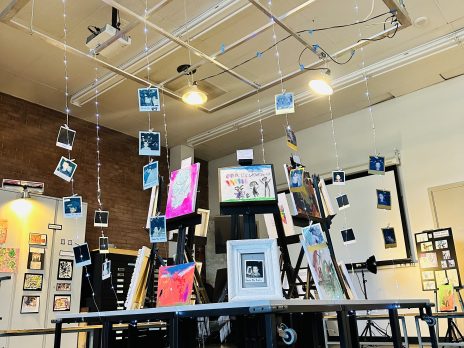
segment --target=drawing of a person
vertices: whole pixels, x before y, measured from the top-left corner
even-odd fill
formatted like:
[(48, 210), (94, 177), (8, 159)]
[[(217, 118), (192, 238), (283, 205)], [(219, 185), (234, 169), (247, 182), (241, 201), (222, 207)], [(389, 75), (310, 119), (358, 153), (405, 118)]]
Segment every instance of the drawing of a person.
[(253, 197), (258, 197), (259, 195), (258, 188), (259, 184), (255, 181), (253, 181), (249, 183), (250, 187), (251, 189), (252, 187), (252, 191)]
[(264, 186), (265, 197), (270, 197), (270, 190), (269, 183), (271, 180), (266, 177), (262, 177), (264, 178), (261, 178), (261, 182), (265, 185)]

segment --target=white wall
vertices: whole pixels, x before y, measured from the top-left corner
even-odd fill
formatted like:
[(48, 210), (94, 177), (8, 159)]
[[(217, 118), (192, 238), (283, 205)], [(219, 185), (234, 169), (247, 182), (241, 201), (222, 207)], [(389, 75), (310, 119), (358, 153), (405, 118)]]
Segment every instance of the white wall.
[[(402, 183), (410, 229), (412, 233), (434, 228), (427, 188), (464, 180), (464, 78), (462, 76), (372, 107), (376, 127), (378, 152), (388, 157), (393, 156), (395, 149), (399, 150), (401, 155), (400, 178)], [(373, 153), (373, 139), (369, 113), (366, 109), (335, 120), (336, 139), (338, 144), (341, 166), (346, 168), (367, 163), (368, 155)], [(413, 266), (382, 269), (376, 276), (369, 274), (368, 293), (370, 299), (395, 298), (433, 298), (433, 293), (422, 291), (418, 267)], [(297, 132), (300, 157), (311, 173), (325, 173), (335, 169), (336, 165), (330, 122), (326, 122), (317, 126)], [(285, 179), (281, 164), (289, 162), (290, 149), (286, 147), (285, 137), (265, 143), (266, 162), (275, 164), (277, 185), (284, 183)], [(219, 214), (217, 186), (217, 168), (235, 164), (235, 153), (209, 162), (209, 200), (212, 217)], [(207, 248), (207, 259), (214, 252), (214, 248)], [(208, 275), (212, 276), (214, 271), (208, 263)], [(256, 154), (260, 154), (260, 146), (254, 148)], [(332, 98), (337, 99), (336, 93)]]

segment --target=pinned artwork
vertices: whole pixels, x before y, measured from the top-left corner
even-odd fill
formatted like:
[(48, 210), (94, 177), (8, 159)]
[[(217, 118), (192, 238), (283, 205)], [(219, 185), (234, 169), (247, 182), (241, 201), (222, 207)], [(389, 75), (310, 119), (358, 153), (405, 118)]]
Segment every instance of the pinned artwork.
[(45, 249), (41, 248), (31, 247), (29, 249), (29, 254), (28, 259), (27, 268), (33, 270), (42, 270), (44, 269)]
[(102, 280), (105, 280), (110, 278), (111, 276), (111, 260), (105, 260), (102, 264)]
[(77, 168), (77, 164), (73, 162), (73, 161), (62, 156), (53, 174), (59, 177), (68, 182), (70, 182)]
[(166, 218), (165, 216), (155, 216), (157, 217), (152, 217), (150, 220), (150, 230), (149, 228), (150, 241), (151, 243), (166, 242), (167, 240)]
[(285, 128), (286, 132), (287, 142), (288, 147), (294, 151), (298, 151), (297, 140), (296, 136), (294, 132), (289, 125)]
[(194, 213), (195, 211), (199, 175), (200, 167), (200, 163), (195, 163), (187, 167), (171, 172), (170, 177), (170, 182), (167, 201), (166, 212), (166, 219), (169, 219)]
[(295, 112), (294, 99), (294, 94), (289, 92), (290, 93), (283, 93), (275, 95), (275, 107), (276, 115), (284, 114), (293, 113)]
[(138, 89), (138, 93), (139, 111), (143, 112), (160, 111), (160, 104), (159, 93), (158, 88), (154, 87), (149, 88), (142, 88)]
[(332, 179), (333, 185), (345, 185), (345, 181), (346, 179), (345, 175), (345, 171), (339, 170), (332, 172)]
[(29, 244), (32, 245), (43, 246), (47, 246), (47, 234), (34, 233), (30, 233), (29, 236)]
[(339, 211), (341, 211), (350, 207), (350, 204), (348, 198), (346, 194), (342, 194), (342, 195), (336, 197), (337, 204), (339, 208)]
[(71, 129), (66, 125), (60, 127), (56, 142), (56, 146), (69, 150), (72, 150), (74, 139), (75, 139), (76, 131)]
[(17, 272), (19, 253), (19, 249), (17, 248), (0, 248), (0, 273), (15, 273)]
[(437, 268), (438, 266), (438, 262), (436, 253), (420, 253), (419, 255), (419, 259), (420, 267), (424, 269), (431, 268)]
[(368, 173), (371, 174), (384, 175), (385, 173), (385, 158), (380, 156), (369, 156), (369, 164)]
[(234, 167), (219, 168), (219, 196), (221, 203), (258, 202), (275, 202), (277, 198), (274, 177), (273, 166), (268, 163), (263, 165), (257, 165)]
[(6, 220), (0, 220), (0, 244), (4, 244), (6, 241), (8, 229), (8, 221)]
[(303, 181), (304, 169), (302, 168), (298, 168), (294, 169), (291, 169), (290, 172), (290, 191), (295, 192), (304, 192), (305, 190), (304, 186), (303, 185)]
[(153, 161), (143, 167), (143, 189), (145, 190), (153, 187), (158, 185), (159, 181), (158, 174), (158, 161)]
[(88, 244), (86, 243), (73, 247), (74, 254), (76, 265), (76, 267), (81, 267), (86, 266), (91, 264), (91, 259)]
[(60, 280), (72, 280), (73, 270), (73, 262), (72, 260), (64, 259), (59, 259), (58, 266), (58, 270), (57, 279)]
[(100, 237), (99, 238), (99, 253), (101, 254), (105, 254), (109, 253), (109, 244), (108, 237), (102, 236)]
[(108, 227), (109, 219), (109, 211), (106, 211), (96, 210), (94, 214), (94, 227)]
[(391, 248), (396, 248), (397, 246), (397, 242), (395, 233), (394, 228), (390, 227), (386, 227), (388, 228), (382, 228), (382, 232), (384, 241), (384, 244), (386, 249)]
[(67, 218), (77, 218), (82, 216), (82, 197), (80, 196), (72, 196), (70, 197), (63, 197), (63, 207), (64, 217)]
[(42, 290), (43, 282), (43, 274), (25, 273), (24, 277), (23, 288), (24, 291), (40, 291)]
[(160, 266), (158, 279), (157, 302), (157, 307), (187, 304), (189, 302), (193, 286), (195, 263), (193, 262), (171, 266)]
[(376, 191), (377, 197), (377, 207), (378, 209), (382, 209), (391, 210), (391, 192), (386, 190), (381, 190), (377, 189)]
[(438, 311), (441, 312), (447, 312), (454, 311), (456, 310), (454, 300), (454, 290), (453, 285), (449, 284), (451, 285), (440, 285), (438, 288)]
[(139, 155), (152, 156), (160, 156), (160, 132), (144, 131), (139, 131)]
[(71, 305), (71, 295), (54, 295), (53, 310), (54, 312), (59, 311), (70, 311)]
[(21, 309), (20, 313), (22, 314), (39, 313), (40, 303), (40, 296), (31, 296), (27, 295), (29, 296), (22, 296)]

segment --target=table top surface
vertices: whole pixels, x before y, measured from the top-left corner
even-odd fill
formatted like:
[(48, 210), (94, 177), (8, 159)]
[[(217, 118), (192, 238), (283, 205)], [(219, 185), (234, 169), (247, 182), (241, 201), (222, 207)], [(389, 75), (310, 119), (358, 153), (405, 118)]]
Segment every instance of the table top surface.
[(323, 312), (340, 311), (344, 309), (352, 310), (369, 308), (376, 309), (407, 308), (412, 308), (430, 305), (430, 300), (426, 299), (379, 300), (303, 300), (294, 299), (290, 300), (258, 300), (203, 304), (140, 309), (134, 310), (125, 310), (97, 312), (57, 314), (56, 319), (66, 321), (75, 319), (84, 321), (87, 319), (94, 319), (107, 317), (120, 318), (135, 317), (144, 315), (185, 316), (226, 315), (236, 314), (240, 312), (251, 314), (253, 313), (288, 312), (294, 311), (309, 312)]

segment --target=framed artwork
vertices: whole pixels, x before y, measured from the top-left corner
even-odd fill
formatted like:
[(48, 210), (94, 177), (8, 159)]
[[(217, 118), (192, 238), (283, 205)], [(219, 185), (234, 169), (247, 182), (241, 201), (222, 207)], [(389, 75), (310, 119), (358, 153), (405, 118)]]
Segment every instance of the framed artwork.
[(54, 295), (53, 309), (54, 313), (56, 311), (70, 311), (71, 305), (71, 295)]
[(260, 203), (267, 202), (277, 202), (277, 193), (275, 183), (273, 166), (270, 164), (263, 164), (261, 165), (256, 165), (218, 168), (219, 182), (219, 199), (221, 203), (227, 203), (256, 202)]
[(0, 220), (0, 244), (4, 244), (6, 241), (8, 229), (8, 221), (6, 220)]
[(44, 269), (44, 265), (45, 249), (41, 248), (31, 247), (29, 249), (27, 268), (33, 270), (42, 270)]
[(0, 273), (15, 273), (17, 272), (19, 253), (19, 248), (0, 248)]
[(60, 280), (72, 280), (73, 270), (73, 260), (65, 259), (59, 259), (58, 266), (58, 270), (57, 279)]
[(275, 239), (258, 239), (256, 240), (231, 240), (227, 241), (227, 265), (228, 291), (229, 301), (252, 300), (278, 300), (283, 299), (282, 289), (282, 285), (280, 281), (280, 272), (277, 242)]
[(43, 274), (25, 273), (24, 277), (23, 288), (24, 291), (40, 291), (42, 290), (43, 280)]
[(149, 234), (151, 243), (166, 242), (167, 240), (167, 236), (166, 219), (164, 215), (160, 215), (151, 218), (150, 223)]
[(452, 284), (446, 285), (443, 284), (438, 287), (438, 311), (441, 312), (447, 312), (456, 311), (454, 300), (454, 289)]
[(315, 283), (319, 299), (324, 300), (337, 300), (346, 299), (345, 294), (336, 270), (336, 266), (331, 256), (329, 248), (326, 239), (325, 234), (322, 230), (320, 224), (314, 224), (304, 229), (300, 239), (302, 245), (305, 252), (310, 270)]
[(208, 229), (209, 224), (210, 210), (203, 209), (199, 208), (198, 210), (197, 208), (197, 213), (201, 215), (201, 224), (195, 226), (195, 236), (204, 237), (208, 236), (207, 235)]
[(40, 303), (40, 296), (33, 296), (25, 295), (27, 296), (22, 296), (21, 309), (20, 313), (23, 314), (39, 313)]
[(29, 244), (32, 245), (43, 246), (47, 246), (47, 234), (34, 233), (30, 233), (29, 236)]
[(177, 217), (195, 213), (196, 200), (200, 167), (200, 163), (195, 163), (170, 173), (170, 182), (167, 201), (166, 212), (166, 219), (171, 219)]
[[(282, 222), (284, 228), (284, 232), (286, 236), (290, 236), (295, 234), (295, 231), (293, 221), (288, 203), (287, 196), (285, 193), (278, 193), (278, 205)], [(273, 214), (264, 214), (264, 218), (269, 238), (278, 238)]]
[(60, 282), (56, 283), (56, 290), (57, 292), (61, 292), (66, 291), (66, 292), (71, 291), (71, 283), (67, 283)]
[(194, 278), (195, 262), (171, 266), (160, 266), (158, 278), (157, 303), (157, 307), (170, 306), (188, 304), (191, 296)]

